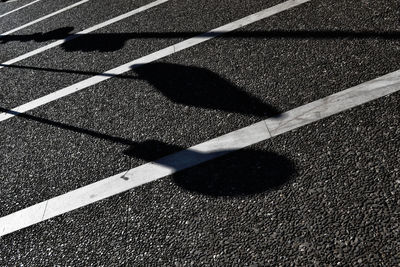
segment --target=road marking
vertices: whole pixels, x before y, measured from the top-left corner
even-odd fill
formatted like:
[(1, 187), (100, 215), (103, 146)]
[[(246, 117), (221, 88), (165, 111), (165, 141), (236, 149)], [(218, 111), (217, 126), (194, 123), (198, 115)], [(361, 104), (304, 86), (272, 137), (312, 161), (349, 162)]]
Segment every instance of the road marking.
[(86, 29), (75, 34), (72, 34), (62, 40), (59, 40), (34, 50), (2, 63), (0, 69), (4, 68), (6, 65), (10, 65), (20, 61), (41, 53), (45, 51), (63, 44), (69, 41), (77, 38), (88, 33), (92, 32), (112, 24), (144, 11), (161, 4), (170, 1), (168, 0), (158, 0), (153, 2), (126, 13), (111, 19)]
[(4, 17), (5, 16), (15, 12), (19, 10), (29, 6), (42, 0), (36, 0), (32, 2), (20, 7), (5, 13), (1, 15), (0, 14), (0, 18)]
[[(12, 109), (10, 113), (0, 113), (0, 122), (4, 121), (13, 117), (17, 114), (26, 112), (74, 93), (101, 82), (122, 74), (142, 65), (146, 64), (199, 44), (205, 42), (223, 34), (230, 32), (250, 24), (261, 20), (294, 7), (312, 0), (290, 0), (269, 8), (235, 21), (214, 29), (205, 33), (183, 41), (160, 50), (112, 69), (100, 74), (74, 84), (34, 100), (19, 106)], [(8, 64), (4, 63), (0, 64), (0, 68)]]
[(44, 20), (61, 13), (80, 5), (89, 1), (90, 0), (84, 0), (77, 3), (76, 3), (64, 8), (52, 13), (35, 20), (18, 27), (1, 34), (0, 33), (0, 37), (3, 36), (8, 35), (22, 29), (30, 26)]
[(104, 179), (37, 204), (0, 218), (0, 237), (5, 235), (90, 204), (175, 173), (176, 172), (199, 164), (279, 135), (357, 106), (390, 94), (400, 91), (400, 69), (378, 78), (288, 111), (275, 118), (270, 118), (197, 145), (179, 152)]

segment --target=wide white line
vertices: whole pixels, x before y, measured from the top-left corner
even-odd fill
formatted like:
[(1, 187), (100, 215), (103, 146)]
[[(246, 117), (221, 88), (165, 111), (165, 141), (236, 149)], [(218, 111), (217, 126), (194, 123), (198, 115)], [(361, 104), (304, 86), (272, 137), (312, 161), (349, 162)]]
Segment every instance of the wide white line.
[(22, 29), (30, 26), (44, 20), (66, 11), (73, 8), (85, 3), (89, 1), (90, 0), (83, 0), (79, 2), (71, 5), (59, 10), (47, 15), (30, 22), (18, 27), (8, 31), (1, 34), (0, 33), (0, 37), (7, 35), (8, 35)]
[(190, 148), (104, 179), (37, 204), (0, 218), (0, 237), (5, 235), (90, 204), (175, 173), (176, 172), (199, 164), (268, 139), (357, 106), (395, 92), (400, 91), (400, 70), (334, 94), (286, 112), (277, 117), (265, 120), (197, 145)]
[(212, 30), (203, 34), (194, 37), (170, 46), (153, 53), (127, 63), (98, 75), (92, 77), (44, 96), (14, 108), (10, 111), (15, 114), (7, 113), (0, 113), (0, 122), (4, 121), (13, 117), (18, 113), (23, 113), (59, 99), (111, 78), (129, 71), (139, 66), (162, 58), (212, 39), (218, 36), (235, 30), (250, 24), (261, 20), (299, 5), (310, 1), (312, 0), (290, 0), (285, 2), (261, 11)]
[(42, 0), (36, 0), (32, 2), (20, 7), (5, 13), (1, 15), (0, 14), (0, 18), (4, 17), (5, 16), (15, 12), (19, 10), (29, 6)]
[(321, 99), (299, 107), (284, 113), (282, 117), (278, 118), (271, 118), (266, 120), (266, 125), (272, 137), (276, 136), (330, 116), (349, 109), (393, 93), (400, 90), (400, 70), (399, 70), (369, 81), (354, 87), (344, 90)]
[(0, 69), (4, 68), (6, 65), (10, 65), (20, 61), (41, 53), (45, 51), (63, 44), (69, 41), (79, 37), (83, 35), (97, 30), (110, 25), (114, 23), (122, 20), (139, 13), (161, 4), (170, 1), (168, 0), (158, 0), (151, 3), (116, 17), (86, 29), (74, 34), (69, 35), (69, 36), (62, 40), (59, 40), (34, 50), (2, 63)]

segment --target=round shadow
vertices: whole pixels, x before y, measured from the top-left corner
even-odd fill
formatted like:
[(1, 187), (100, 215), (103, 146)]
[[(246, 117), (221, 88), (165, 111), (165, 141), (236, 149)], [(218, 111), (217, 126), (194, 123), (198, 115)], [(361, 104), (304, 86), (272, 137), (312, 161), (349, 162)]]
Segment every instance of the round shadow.
[(189, 191), (212, 196), (238, 196), (251, 195), (277, 189), (289, 181), (296, 172), (294, 163), (285, 157), (272, 152), (246, 149), (232, 153), (178, 173), (173, 176), (174, 182), (179, 186)]

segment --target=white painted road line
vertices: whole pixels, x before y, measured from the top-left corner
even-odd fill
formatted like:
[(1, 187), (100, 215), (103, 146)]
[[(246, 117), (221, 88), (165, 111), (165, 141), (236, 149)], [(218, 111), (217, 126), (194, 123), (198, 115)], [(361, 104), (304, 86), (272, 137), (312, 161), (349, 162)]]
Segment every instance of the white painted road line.
[(284, 116), (277, 118), (270, 118), (265, 121), (271, 137), (274, 137), (292, 130), (341, 112), (363, 104), (387, 95), (400, 91), (400, 70), (399, 70), (361, 84), (339, 92), (318, 100), (283, 113)]
[[(92, 77), (34, 100), (12, 109), (10, 113), (0, 113), (0, 122), (4, 121), (13, 117), (19, 113), (23, 113), (59, 99), (111, 78), (129, 71), (141, 65), (146, 64), (199, 44), (205, 42), (225, 33), (230, 32), (250, 24), (261, 20), (294, 7), (312, 0), (290, 0), (285, 2), (240, 19), (217, 28), (205, 33), (170, 46), (153, 53), (127, 63), (98, 75)], [(0, 68), (4, 65), (6, 64), (0, 64)]]
[(10, 65), (38, 54), (55, 47), (86, 34), (102, 28), (110, 25), (114, 23), (122, 20), (139, 13), (161, 4), (170, 1), (168, 0), (158, 0), (143, 6), (131, 11), (116, 17), (101, 23), (74, 34), (69, 35), (68, 37), (62, 40), (59, 40), (34, 50), (22, 55), (15, 58), (2, 63), (0, 69), (4, 68), (6, 65)]
[(44, 20), (66, 11), (73, 8), (85, 3), (89, 1), (90, 0), (83, 0), (79, 2), (71, 5), (52, 13), (42, 17), (30, 22), (18, 27), (1, 34), (0, 33), (0, 37), (7, 35), (8, 35), (22, 29), (30, 26)]
[(1, 15), (0, 14), (0, 18), (4, 17), (5, 16), (15, 12), (31, 5), (40, 1), (42, 0), (36, 0), (32, 2), (20, 7), (5, 13)]
[(90, 204), (126, 191), (139, 186), (159, 179), (179, 171), (219, 157), (230, 152), (238, 150), (311, 123), (395, 92), (400, 91), (400, 70), (310, 103), (286, 112), (275, 118), (271, 118), (251, 125), (168, 156), (107, 178), (61, 195), (0, 218), (0, 237), (5, 235)]

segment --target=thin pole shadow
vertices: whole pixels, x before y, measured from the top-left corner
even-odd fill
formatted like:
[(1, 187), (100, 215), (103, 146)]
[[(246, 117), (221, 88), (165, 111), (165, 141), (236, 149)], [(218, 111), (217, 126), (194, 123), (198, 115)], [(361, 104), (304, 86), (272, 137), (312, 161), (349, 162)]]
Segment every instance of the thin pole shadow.
[[(238, 87), (229, 81), (221, 77), (208, 69), (198, 67), (167, 63), (149, 63), (132, 69), (137, 75), (121, 75), (115, 76), (111, 74), (99, 74), (95, 72), (85, 72), (70, 70), (61, 70), (47, 69), (50, 71), (89, 75), (102, 75), (127, 79), (146, 81), (166, 97), (173, 102), (190, 106), (208, 109), (218, 110), (262, 117), (275, 117), (280, 115), (281, 111), (265, 103), (258, 98), (248, 93), (243, 89)], [(36, 69), (36, 67), (18, 66), (10, 65), (10, 67), (24, 69)], [(40, 69), (45, 71), (46, 69)]]
[[(143, 65), (134, 69), (138, 79), (146, 81), (170, 100), (177, 103), (210, 109), (214, 109), (257, 116), (276, 116), (280, 114), (278, 110), (262, 102), (257, 98), (253, 96), (212, 72), (203, 68), (164, 63), (154, 63)], [(186, 176), (175, 176), (174, 181), (180, 186), (188, 190), (208, 195), (219, 196), (251, 195), (274, 188), (286, 182), (287, 178), (293, 173), (294, 169), (290, 161), (283, 157), (270, 152), (244, 150), (235, 161), (240, 163), (234, 168), (235, 172), (226, 171), (224, 175), (213, 176), (213, 174), (207, 172), (211, 167), (201, 168), (195, 167), (195, 175), (188, 180)], [(18, 117), (78, 133), (82, 133), (97, 138), (129, 146), (123, 153), (131, 157), (135, 157), (160, 164), (179, 171), (225, 155), (233, 151), (226, 150), (209, 153), (203, 153), (153, 140), (138, 142), (58, 122), (24, 113), (20, 113), (0, 107), (0, 112), (8, 113)], [(255, 174), (247, 169), (252, 167), (250, 159), (254, 161), (262, 159), (266, 168)], [(212, 172), (217, 172), (212, 168)], [(244, 175), (242, 178), (238, 174)]]
[(0, 43), (6, 43), (14, 41), (25, 42), (29, 41), (42, 42), (54, 40), (65, 40), (70, 42), (66, 42), (61, 46), (67, 51), (79, 51), (88, 52), (93, 51), (106, 52), (110, 52), (118, 50), (122, 48), (128, 40), (135, 39), (147, 39), (151, 38), (168, 39), (176, 39), (197, 37), (202, 38), (214, 37), (225, 38), (270, 39), (278, 39), (282, 38), (289, 39), (371, 39), (396, 40), (400, 40), (400, 32), (396, 31), (356, 31), (334, 30), (281, 30), (259, 31), (247, 31), (239, 30), (231, 32), (214, 31), (210, 32), (145, 32), (123, 33), (95, 33), (81, 34), (73, 33), (74, 27), (64, 27), (45, 33), (37, 33), (26, 35), (12, 35), (0, 36)]
[[(66, 38), (69, 36), (74, 35), (70, 33), (75, 29), (72, 27), (64, 27), (54, 30), (50, 31), (46, 33), (40, 33), (42, 32), (32, 34), (22, 35), (0, 35), (0, 43), (6, 43), (15, 41), (24, 42), (32, 41), (39, 42), (44, 42), (54, 40), (61, 40)], [(77, 38), (78, 36), (74, 37)]]
[(90, 71), (73, 70), (65, 69), (45, 68), (41, 67), (25, 66), (21, 65), (9, 64), (4, 64), (0, 63), (0, 67), (2, 67), (14, 69), (31, 70), (49, 72), (58, 73), (77, 74), (89, 76), (96, 76), (113, 77), (121, 79), (139, 79), (137, 76), (120, 74), (120, 75)]
[(105, 134), (95, 131), (59, 122), (54, 121), (47, 119), (24, 113), (20, 113), (12, 110), (0, 107), (0, 112), (11, 114), (17, 117), (44, 124), (58, 128), (71, 131), (77, 133), (85, 134), (93, 137), (112, 142), (127, 145), (135, 145), (136, 143), (131, 140)]
[(177, 173), (173, 175), (173, 179), (176, 184), (184, 189), (189, 191), (212, 196), (240, 196), (257, 194), (262, 192), (276, 189), (287, 183), (296, 172), (294, 164), (287, 158), (276, 153), (254, 149), (246, 149), (238, 151), (224, 150), (208, 153), (204, 153), (184, 148), (180, 146), (168, 144), (155, 140), (149, 140), (141, 142), (135, 142), (131, 140), (105, 134), (91, 130), (78, 127), (27, 114), (19, 113), (6, 109), (0, 107), (0, 112), (4, 112), (15, 115), (22, 118), (78, 133), (82, 133), (90, 136), (120, 144), (126, 145), (129, 147), (122, 153), (128, 156), (142, 159), (148, 162), (153, 162), (174, 169)]

